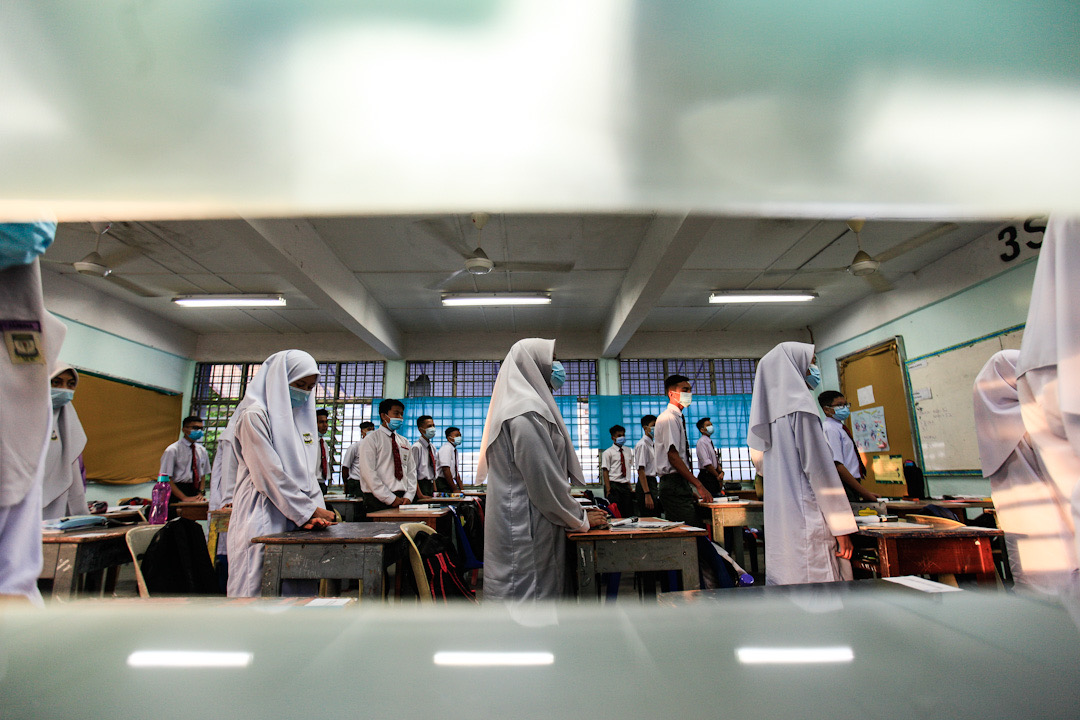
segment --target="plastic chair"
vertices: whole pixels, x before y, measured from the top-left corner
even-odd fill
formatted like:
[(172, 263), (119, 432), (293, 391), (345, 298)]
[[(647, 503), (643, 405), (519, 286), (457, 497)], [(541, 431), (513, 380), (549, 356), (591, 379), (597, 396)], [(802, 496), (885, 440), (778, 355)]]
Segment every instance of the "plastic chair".
[(150, 597), (142, 572), (141, 565), (142, 559), (149, 545), (158, 532), (164, 525), (136, 526), (127, 532), (125, 538), (133, 563), (140, 597), (145, 598)]
[(415, 579), (421, 603), (435, 603), (418, 549), (415, 542), (415, 538), (419, 533), (435, 534), (435, 530), (423, 523), (407, 523), (401, 525), (400, 528), (408, 544), (410, 563)]

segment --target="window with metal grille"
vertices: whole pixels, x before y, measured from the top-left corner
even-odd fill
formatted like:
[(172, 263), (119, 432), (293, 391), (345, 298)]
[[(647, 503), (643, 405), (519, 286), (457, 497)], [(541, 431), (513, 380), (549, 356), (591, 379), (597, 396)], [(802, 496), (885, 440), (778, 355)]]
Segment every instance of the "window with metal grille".
[(593, 360), (561, 360), (566, 373), (566, 380), (563, 386), (553, 393), (556, 397), (584, 397), (597, 394), (597, 362)]
[(407, 398), (433, 397), (490, 397), (500, 366), (500, 361), (410, 361), (407, 365), (407, 375), (408, 379)]
[(621, 391), (624, 395), (663, 395), (665, 378), (676, 373), (689, 378), (695, 394), (708, 395), (751, 394), (757, 359), (694, 359), (662, 360), (624, 359), (620, 361)]
[[(320, 377), (315, 391), (317, 408), (326, 408), (329, 413), (328, 437), (333, 457), (333, 484), (340, 484), (340, 461), (345, 449), (360, 438), (359, 424), (373, 416), (372, 399), (382, 397), (385, 371), (385, 362), (343, 362), (339, 363), (319, 363)], [(216, 450), (217, 439), (260, 368), (262, 363), (199, 363), (196, 367), (190, 414), (201, 416), (205, 422), (205, 444), (212, 457)]]

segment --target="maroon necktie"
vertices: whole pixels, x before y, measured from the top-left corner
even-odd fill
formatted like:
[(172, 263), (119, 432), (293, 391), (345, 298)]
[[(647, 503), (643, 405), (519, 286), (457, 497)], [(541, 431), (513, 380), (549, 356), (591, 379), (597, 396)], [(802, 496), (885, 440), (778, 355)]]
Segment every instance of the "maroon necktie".
[(619, 450), (621, 469), (624, 479), (628, 479), (627, 470), (625, 459), (622, 448), (620, 446)]
[(435, 459), (432, 447), (429, 442), (428, 448), (429, 454), (429, 458), (431, 463), (432, 473), (433, 478), (437, 475), (437, 468)]
[(394, 463), (394, 473), (397, 480), (403, 480), (403, 467), (399, 447), (396, 441), (396, 435), (391, 432), (391, 446)]
[(328, 475), (328, 469), (326, 451), (326, 446), (324, 441), (320, 439), (321, 462), (322, 472), (322, 476), (325, 481)]
[(198, 487), (201, 480), (198, 466), (198, 462), (196, 450), (196, 443), (193, 442), (191, 446), (192, 452), (191, 468), (192, 470), (192, 482)]

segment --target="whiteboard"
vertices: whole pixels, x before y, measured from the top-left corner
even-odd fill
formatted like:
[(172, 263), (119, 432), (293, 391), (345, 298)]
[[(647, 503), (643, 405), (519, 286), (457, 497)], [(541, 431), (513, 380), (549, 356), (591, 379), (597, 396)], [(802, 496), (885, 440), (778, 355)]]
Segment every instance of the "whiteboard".
[(973, 387), (976, 376), (991, 356), (1002, 349), (1019, 349), (1022, 336), (1022, 327), (906, 363), (915, 418), (925, 472), (980, 472), (980, 461), (976, 436), (973, 403)]

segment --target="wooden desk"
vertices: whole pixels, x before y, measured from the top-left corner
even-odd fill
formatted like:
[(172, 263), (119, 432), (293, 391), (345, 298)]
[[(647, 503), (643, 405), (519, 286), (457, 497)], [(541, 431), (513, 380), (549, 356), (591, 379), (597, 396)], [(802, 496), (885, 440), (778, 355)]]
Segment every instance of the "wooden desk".
[[(53, 583), (52, 594), (54, 598), (66, 599), (81, 592), (104, 589), (111, 592), (115, 585), (119, 566), (132, 561), (125, 537), (129, 527), (92, 530), (79, 530), (66, 533), (42, 535), (43, 565), (39, 579), (51, 579)], [(101, 582), (102, 574), (107, 571), (103, 587)]]
[(680, 570), (683, 589), (697, 589), (699, 585), (698, 556), (696, 538), (707, 535), (704, 529), (684, 526), (666, 530), (651, 529), (631, 530), (606, 529), (583, 532), (567, 532), (569, 547), (573, 554), (573, 563), (576, 568), (578, 600), (593, 601), (598, 599), (599, 585), (596, 578), (600, 573)]
[(710, 511), (714, 540), (723, 544), (740, 566), (746, 567), (743, 534), (741, 530), (744, 527), (764, 528), (764, 502), (756, 500), (746, 500), (737, 502), (700, 503)]
[(216, 561), (219, 534), (228, 531), (231, 518), (232, 507), (211, 511), (208, 526), (208, 539), (207, 544), (210, 557), (212, 562)]
[(170, 508), (174, 510), (177, 516), (193, 520), (199, 521), (208, 519), (208, 501), (186, 501), (182, 502), (170, 503)]
[(881, 527), (864, 527), (857, 533), (850, 536), (855, 547), (852, 565), (854, 569), (876, 574), (881, 577), (894, 577), (904, 575), (945, 574), (973, 574), (980, 585), (996, 585), (996, 575), (991, 543), (992, 538), (1003, 536), (1002, 530), (970, 527), (944, 529), (932, 528), (902, 529), (903, 523), (883, 523)]
[(327, 508), (338, 512), (344, 522), (358, 522), (363, 520), (365, 515), (363, 498), (355, 498), (343, 496), (334, 496), (326, 495), (324, 499)]
[(422, 510), (402, 510), (397, 507), (384, 510), (368, 513), (367, 517), (369, 521), (404, 523), (424, 523), (433, 529), (444, 534), (448, 538), (452, 538), (450, 523), (450, 510), (445, 508), (433, 508)]
[(384, 579), (386, 568), (392, 564), (400, 564), (405, 556), (404, 537), (397, 523), (368, 522), (364, 523), (340, 523), (322, 531), (294, 531), (253, 538), (252, 542), (266, 545), (263, 563), (262, 597), (280, 596), (282, 580), (359, 580), (360, 594), (362, 598), (381, 599), (384, 593)]

